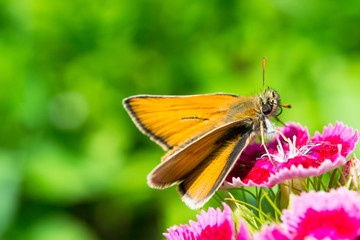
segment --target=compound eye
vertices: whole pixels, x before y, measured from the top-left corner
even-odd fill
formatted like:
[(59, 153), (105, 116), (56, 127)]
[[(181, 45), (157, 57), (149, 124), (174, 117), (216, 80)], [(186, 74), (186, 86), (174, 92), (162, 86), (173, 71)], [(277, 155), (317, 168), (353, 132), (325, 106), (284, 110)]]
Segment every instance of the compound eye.
[(266, 115), (270, 114), (272, 110), (272, 105), (268, 103), (266, 103), (262, 105), (262, 113)]

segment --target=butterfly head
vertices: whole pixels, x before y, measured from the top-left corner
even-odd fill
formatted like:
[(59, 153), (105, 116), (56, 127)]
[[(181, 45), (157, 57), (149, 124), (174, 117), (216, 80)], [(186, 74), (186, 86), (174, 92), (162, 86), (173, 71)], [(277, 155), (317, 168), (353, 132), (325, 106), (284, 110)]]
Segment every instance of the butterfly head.
[(277, 116), (282, 112), (278, 113), (279, 109), (279, 106), (281, 110), (280, 101), (280, 97), (277, 91), (267, 88), (269, 89), (261, 93), (259, 97), (260, 97), (261, 105), (261, 110), (262, 114), (269, 118), (273, 116)]

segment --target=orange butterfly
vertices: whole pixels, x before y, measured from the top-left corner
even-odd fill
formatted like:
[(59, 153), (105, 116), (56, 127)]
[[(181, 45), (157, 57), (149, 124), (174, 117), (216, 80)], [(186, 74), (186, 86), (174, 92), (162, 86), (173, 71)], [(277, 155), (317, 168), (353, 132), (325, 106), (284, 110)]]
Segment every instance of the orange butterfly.
[(268, 88), (259, 95), (248, 97), (229, 94), (211, 94), (184, 96), (163, 96), (141, 95), (134, 96), (124, 99), (123, 104), (134, 122), (140, 130), (163, 148), (169, 152), (162, 158), (162, 162), (148, 175), (148, 185), (154, 188), (166, 188), (178, 183), (178, 191), (182, 196), (182, 200), (191, 208), (201, 208), (219, 188), (246, 146), (261, 135), (263, 144), (265, 135), (273, 134), (276, 130), (270, 120), (274, 115), (277, 120), (283, 106), (289, 109), (290, 105), (281, 105), (279, 96), (277, 92)]

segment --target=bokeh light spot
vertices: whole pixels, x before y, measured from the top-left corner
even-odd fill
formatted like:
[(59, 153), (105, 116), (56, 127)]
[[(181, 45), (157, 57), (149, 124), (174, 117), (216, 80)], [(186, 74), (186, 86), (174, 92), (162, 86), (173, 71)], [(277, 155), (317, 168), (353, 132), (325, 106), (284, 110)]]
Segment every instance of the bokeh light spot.
[(49, 105), (49, 115), (51, 123), (56, 127), (60, 129), (73, 129), (77, 128), (83, 124), (86, 119), (88, 115), (88, 104), (85, 98), (81, 94), (74, 92), (64, 92), (54, 96)]

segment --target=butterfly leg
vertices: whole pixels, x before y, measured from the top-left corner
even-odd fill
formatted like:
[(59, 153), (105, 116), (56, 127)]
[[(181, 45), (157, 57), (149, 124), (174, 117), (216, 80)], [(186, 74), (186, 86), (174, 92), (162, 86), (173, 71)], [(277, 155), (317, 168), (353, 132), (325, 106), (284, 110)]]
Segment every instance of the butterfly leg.
[(272, 159), (270, 154), (266, 146), (265, 141), (265, 135), (263, 123), (261, 120), (260, 126), (261, 142), (262, 146), (264, 146), (264, 148), (269, 158), (269, 159), (274, 167), (279, 171), (279, 169), (275, 164)]

